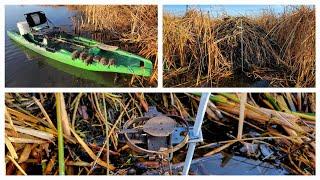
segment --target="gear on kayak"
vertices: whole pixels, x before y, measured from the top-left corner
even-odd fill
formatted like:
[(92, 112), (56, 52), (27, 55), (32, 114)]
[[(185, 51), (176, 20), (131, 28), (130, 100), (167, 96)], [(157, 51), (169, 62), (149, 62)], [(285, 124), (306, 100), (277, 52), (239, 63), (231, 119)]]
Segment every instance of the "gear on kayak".
[(100, 60), (100, 63), (103, 65), (107, 65), (108, 63), (107, 64), (107, 59), (104, 57), (103, 56)]
[[(122, 50), (115, 46), (105, 44), (100, 42), (75, 35), (63, 31), (60, 27), (56, 27), (46, 16), (44, 12), (40, 11), (25, 14), (26, 21), (19, 22), (17, 23), (18, 31), (16, 30), (7, 31), (8, 36), (13, 40), (22, 45), (34, 51), (39, 54), (51, 59), (79, 68), (91, 71), (110, 72), (128, 74), (132, 74), (140, 76), (151, 76), (153, 66), (151, 61), (142, 57), (130, 53)], [(144, 68), (140, 65), (142, 64)]]
[(81, 52), (79, 56), (80, 61), (81, 60), (85, 60), (87, 57), (88, 56), (86, 52)]
[(100, 62), (101, 57), (97, 55), (93, 57), (93, 61), (98, 63), (99, 62)]
[(85, 60), (86, 65), (87, 65), (91, 64), (93, 60), (93, 56), (92, 55), (88, 55), (86, 59)]
[(73, 61), (74, 60), (78, 58), (79, 58), (80, 55), (80, 51), (76, 50), (74, 52), (73, 50), (72, 57)]

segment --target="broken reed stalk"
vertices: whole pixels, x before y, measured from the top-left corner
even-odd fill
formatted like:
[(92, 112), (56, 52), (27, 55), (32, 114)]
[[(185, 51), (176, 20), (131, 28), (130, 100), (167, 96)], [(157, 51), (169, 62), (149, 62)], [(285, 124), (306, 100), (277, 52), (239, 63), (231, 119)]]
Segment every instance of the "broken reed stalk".
[(284, 136), (274, 136), (272, 137), (268, 136), (266, 137), (261, 137), (247, 138), (243, 138), (239, 140), (237, 139), (226, 140), (212, 143), (206, 144), (198, 147), (199, 149), (208, 148), (218, 144), (237, 143), (235, 142), (242, 141), (240, 142), (249, 141), (253, 141), (257, 140), (262, 141), (262, 140), (279, 139), (285, 139), (290, 140), (296, 137)]
[(237, 139), (242, 139), (243, 129), (244, 122), (245, 118), (245, 107), (247, 100), (247, 93), (241, 93), (240, 96), (240, 110), (239, 117), (238, 132)]
[(91, 158), (95, 160), (96, 163), (102, 166), (111, 170), (114, 170), (115, 168), (114, 166), (103, 161), (95, 155), (95, 154), (82, 139), (72, 128), (71, 130), (72, 134), (74, 135), (78, 142), (83, 148)]
[(34, 101), (38, 106), (45, 117), (49, 124), (53, 130), (56, 130), (56, 128), (52, 122), (51, 119), (44, 108), (40, 102), (37, 98), (33, 96), (32, 98)]
[(8, 113), (8, 109), (9, 108), (5, 107), (5, 119), (8, 120), (10, 125), (15, 132), (16, 132), (15, 126), (14, 125), (12, 121), (12, 119), (9, 112)]
[(62, 120), (61, 103), (61, 93), (55, 93), (56, 103), (56, 107), (57, 121), (58, 139), (58, 157), (59, 171), (59, 175), (65, 175), (65, 166), (64, 151), (64, 147), (63, 130)]
[(233, 144), (234, 144), (234, 142), (230, 142), (228, 143), (227, 143), (209, 152), (204, 155), (205, 156), (210, 156), (220, 152), (229, 147)]
[(77, 112), (81, 97), (82, 97), (82, 93), (80, 92), (76, 98), (76, 102), (75, 102), (73, 114), (72, 119), (71, 123), (72, 122), (71, 126), (74, 130), (75, 128), (75, 124), (76, 116)]
[(18, 156), (14, 147), (8, 137), (5, 135), (5, 144), (9, 151), (9, 153), (10, 153), (12, 158), (14, 159), (18, 159)]
[(59, 93), (60, 102), (61, 118), (62, 126), (64, 135), (69, 137), (71, 136), (70, 127), (69, 119), (66, 109), (65, 101), (63, 93)]

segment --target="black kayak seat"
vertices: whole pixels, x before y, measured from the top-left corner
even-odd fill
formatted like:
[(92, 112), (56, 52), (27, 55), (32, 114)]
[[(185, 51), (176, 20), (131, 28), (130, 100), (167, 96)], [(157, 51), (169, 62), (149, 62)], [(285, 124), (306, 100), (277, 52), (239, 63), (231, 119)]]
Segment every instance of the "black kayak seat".
[(24, 14), (27, 22), (28, 23), (30, 27), (34, 27), (47, 23), (48, 25), (48, 21), (46, 16), (44, 12), (40, 11), (35, 11), (37, 12), (33, 12)]

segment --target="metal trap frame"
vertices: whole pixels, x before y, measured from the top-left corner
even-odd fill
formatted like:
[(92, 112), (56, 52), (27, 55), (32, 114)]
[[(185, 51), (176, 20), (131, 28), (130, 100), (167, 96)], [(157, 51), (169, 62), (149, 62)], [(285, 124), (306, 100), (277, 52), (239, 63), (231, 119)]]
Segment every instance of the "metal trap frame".
[(168, 156), (188, 144), (188, 149), (186, 158), (182, 174), (187, 175), (189, 171), (191, 163), (197, 142), (198, 143), (203, 141), (202, 131), (201, 128), (209, 99), (211, 93), (203, 93), (201, 97), (199, 106), (195, 122), (193, 126), (189, 126), (186, 120), (178, 116), (169, 115), (165, 115), (159, 112), (153, 107), (151, 108), (151, 112), (147, 112), (144, 117), (136, 118), (136, 119), (127, 121), (124, 125), (120, 133), (123, 134), (128, 146), (133, 150), (137, 152), (146, 154), (151, 157), (158, 156)]

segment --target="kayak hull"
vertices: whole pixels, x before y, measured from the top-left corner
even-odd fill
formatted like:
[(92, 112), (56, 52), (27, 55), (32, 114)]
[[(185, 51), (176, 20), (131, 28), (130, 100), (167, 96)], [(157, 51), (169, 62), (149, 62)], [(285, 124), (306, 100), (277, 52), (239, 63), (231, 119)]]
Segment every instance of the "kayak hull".
[[(105, 72), (110, 72), (126, 74), (132, 74), (140, 76), (151, 76), (152, 72), (152, 64), (149, 60), (133, 54), (118, 49), (113, 51), (108, 52), (107, 51), (105, 55), (109, 57), (115, 58), (123, 63), (119, 64), (107, 66), (100, 63), (94, 62), (90, 64), (87, 64), (83, 61), (79, 59), (72, 59), (72, 53), (66, 50), (62, 49), (52, 52), (48, 51), (45, 47), (42, 47), (26, 40), (24, 37), (17, 33), (12, 31), (7, 31), (8, 36), (14, 41), (39, 54), (46, 57), (65, 64), (86, 70), (90, 71)], [(144, 63), (142, 67), (140, 66), (141, 62)]]

